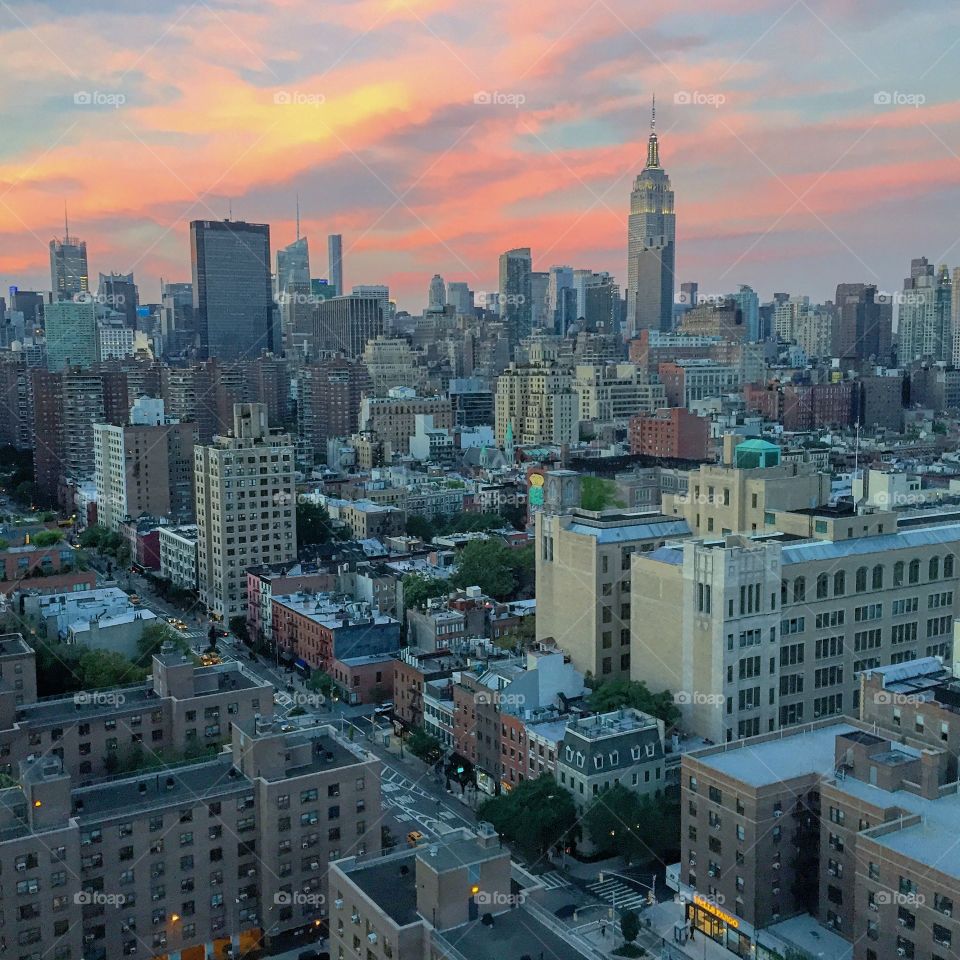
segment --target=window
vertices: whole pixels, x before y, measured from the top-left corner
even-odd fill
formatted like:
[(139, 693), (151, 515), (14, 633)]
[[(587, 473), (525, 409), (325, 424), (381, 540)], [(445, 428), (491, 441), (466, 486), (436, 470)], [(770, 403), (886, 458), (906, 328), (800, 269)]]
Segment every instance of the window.
[(940, 569), (940, 561), (938, 556), (934, 556), (929, 559), (928, 566), (928, 579), (934, 581), (939, 579)]
[(902, 586), (904, 582), (904, 564), (902, 561), (898, 561), (894, 564), (893, 575), (893, 584), (895, 587)]
[(833, 589), (834, 596), (843, 596), (845, 592), (845, 571), (839, 571), (834, 574)]
[(883, 566), (878, 564), (873, 567), (872, 576), (872, 589), (879, 590), (883, 588), (884, 576), (884, 570)]
[(828, 597), (829, 579), (827, 573), (822, 573), (817, 577), (816, 586), (816, 597), (820, 599)]
[(919, 559), (915, 559), (910, 562), (908, 570), (908, 582), (911, 584), (916, 584), (919, 582), (920, 574), (920, 563)]
[(867, 590), (867, 568), (863, 566), (857, 569), (855, 577), (855, 590), (858, 594)]
[(803, 576), (795, 578), (793, 588), (793, 596), (794, 602), (802, 601), (805, 600), (805, 579)]
[(954, 575), (954, 557), (952, 554), (948, 554), (944, 557), (943, 570), (944, 578), (952, 578)]

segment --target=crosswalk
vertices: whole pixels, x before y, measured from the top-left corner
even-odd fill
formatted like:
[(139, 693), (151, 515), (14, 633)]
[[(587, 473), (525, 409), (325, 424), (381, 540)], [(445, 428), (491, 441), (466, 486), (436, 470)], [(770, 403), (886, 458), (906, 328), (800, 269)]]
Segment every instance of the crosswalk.
[(564, 875), (557, 871), (552, 871), (537, 877), (541, 884), (547, 889), (559, 889), (570, 886), (570, 880)]
[(619, 879), (611, 878), (601, 881), (596, 881), (588, 885), (589, 890), (600, 899), (611, 904), (618, 910), (638, 909), (647, 903), (647, 895), (630, 886)]

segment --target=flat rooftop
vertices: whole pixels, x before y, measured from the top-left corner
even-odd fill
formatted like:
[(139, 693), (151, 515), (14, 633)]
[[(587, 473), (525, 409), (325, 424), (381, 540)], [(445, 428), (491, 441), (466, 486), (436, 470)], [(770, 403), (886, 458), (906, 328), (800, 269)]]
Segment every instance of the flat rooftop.
[[(22, 724), (39, 723), (70, 723), (97, 715), (121, 715), (155, 707), (161, 702), (148, 683), (131, 686), (114, 688), (104, 691), (83, 691), (65, 696), (19, 706), (17, 710), (17, 721)], [(116, 702), (108, 707), (103, 698), (96, 694), (111, 694)]]
[(761, 742), (741, 741), (690, 754), (697, 762), (726, 776), (754, 787), (759, 787), (812, 774), (832, 775), (835, 770), (835, 737), (860, 729), (842, 721), (811, 729), (807, 728), (788, 728), (783, 734)]
[(479, 919), (462, 926), (434, 935), (437, 941), (448, 944), (472, 960), (504, 960), (526, 956), (548, 960), (582, 960), (586, 955), (568, 940), (562, 938), (546, 926), (524, 906), (497, 914), (493, 926), (484, 926)]
[(253, 793), (253, 784), (233, 767), (230, 756), (211, 761), (179, 766), (120, 779), (105, 779), (95, 784), (71, 791), (75, 814), (80, 824), (152, 808), (191, 806), (227, 795)]
[(411, 849), (406, 855), (361, 863), (349, 868), (345, 871), (351, 880), (399, 926), (406, 926), (420, 919), (417, 909), (415, 861), (416, 853)]
[(349, 746), (326, 734), (319, 734), (314, 730), (307, 729), (287, 732), (286, 742), (287, 748), (310, 745), (310, 758), (308, 762), (286, 768), (284, 775), (275, 779), (281, 780), (304, 775), (309, 773), (334, 770), (338, 768), (355, 765), (366, 761), (367, 757), (362, 748)]
[(921, 864), (924, 869), (932, 869), (960, 880), (960, 860), (956, 853), (957, 838), (960, 833), (960, 794), (954, 793), (932, 800), (901, 790), (891, 792), (858, 780), (849, 777), (831, 781), (832, 786), (847, 795), (883, 808), (896, 807), (922, 818), (920, 823), (876, 836), (877, 828), (859, 834), (868, 840)]
[(416, 851), (417, 858), (427, 863), (434, 870), (441, 873), (461, 868), (469, 864), (475, 864), (501, 858), (509, 854), (509, 850), (502, 848), (497, 844), (486, 847), (482, 846), (472, 837), (462, 839), (450, 839), (445, 842), (419, 846)]

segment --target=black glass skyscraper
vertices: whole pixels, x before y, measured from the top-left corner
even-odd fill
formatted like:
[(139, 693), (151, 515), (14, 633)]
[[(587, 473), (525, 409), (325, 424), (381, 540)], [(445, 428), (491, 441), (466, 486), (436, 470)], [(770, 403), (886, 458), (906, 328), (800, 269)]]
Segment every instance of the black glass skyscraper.
[(199, 355), (202, 359), (211, 358), (231, 360), (255, 357), (264, 351), (276, 350), (273, 301), (271, 291), (270, 225), (227, 220), (225, 221), (191, 221), (191, 250), (193, 274), (193, 293)]

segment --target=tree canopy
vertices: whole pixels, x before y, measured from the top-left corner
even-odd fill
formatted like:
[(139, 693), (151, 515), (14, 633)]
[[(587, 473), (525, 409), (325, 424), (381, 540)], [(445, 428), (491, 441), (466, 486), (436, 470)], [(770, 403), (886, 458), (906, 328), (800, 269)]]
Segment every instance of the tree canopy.
[(581, 495), (581, 507), (586, 510), (599, 511), (612, 507), (625, 507), (624, 503), (618, 498), (616, 483), (608, 479), (585, 474), (581, 479), (580, 491)]
[(664, 796), (659, 797), (637, 794), (620, 783), (599, 793), (584, 814), (583, 825), (587, 835), (599, 852), (608, 855), (622, 855), (626, 861), (639, 860), (645, 861), (661, 858), (679, 845), (679, 807), (676, 802)]
[(326, 508), (321, 505), (306, 502), (297, 504), (296, 519), (297, 541), (300, 546), (308, 546), (314, 544), (324, 544), (340, 538)]
[(576, 811), (572, 796), (566, 788), (559, 786), (550, 775), (545, 774), (535, 779), (523, 780), (510, 792), (491, 799), (481, 805), (478, 811), (479, 819), (490, 822), (494, 828), (530, 859), (543, 856), (554, 846), (565, 843), (576, 823)]
[(680, 719), (680, 711), (676, 704), (672, 693), (666, 690), (658, 693), (651, 692), (644, 682), (619, 678), (599, 683), (594, 687), (589, 699), (590, 708), (597, 712), (608, 712), (625, 706), (635, 708), (663, 720), (667, 728), (674, 726)]
[(452, 587), (446, 580), (426, 576), (422, 574), (415, 573), (406, 575), (402, 580), (403, 601), (405, 609), (415, 608), (420, 609), (425, 608), (427, 601), (433, 598), (446, 596)]
[(451, 581), (457, 587), (479, 586), (483, 592), (499, 600), (508, 600), (532, 593), (534, 581), (534, 553), (532, 545), (519, 548), (511, 548), (498, 539), (472, 540), (462, 550), (458, 558), (456, 570)]

